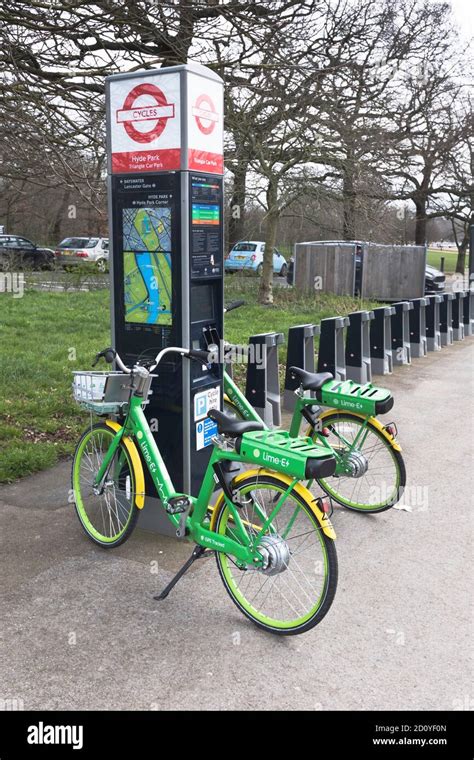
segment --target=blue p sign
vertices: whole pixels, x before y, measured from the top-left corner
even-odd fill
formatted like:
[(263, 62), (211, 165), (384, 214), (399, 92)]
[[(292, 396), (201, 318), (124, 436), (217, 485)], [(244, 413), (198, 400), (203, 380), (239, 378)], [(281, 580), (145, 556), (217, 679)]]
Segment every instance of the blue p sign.
[(207, 395), (201, 394), (195, 397), (195, 413), (196, 419), (206, 415), (207, 411)]

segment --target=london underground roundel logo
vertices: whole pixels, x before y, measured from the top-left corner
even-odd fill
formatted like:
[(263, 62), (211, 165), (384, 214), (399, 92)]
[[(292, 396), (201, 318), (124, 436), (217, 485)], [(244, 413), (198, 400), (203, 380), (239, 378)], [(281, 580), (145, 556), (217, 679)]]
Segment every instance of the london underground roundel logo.
[(201, 94), (197, 99), (193, 108), (191, 109), (199, 129), (203, 134), (208, 135), (212, 133), (219, 118), (212, 100), (208, 94)]
[(169, 118), (174, 118), (175, 112), (175, 105), (167, 102), (165, 95), (155, 84), (143, 83), (134, 87), (126, 97), (122, 109), (117, 110), (116, 115), (117, 123), (122, 123), (127, 134), (134, 141), (140, 143), (147, 143), (151, 142), (160, 136), (164, 130)]

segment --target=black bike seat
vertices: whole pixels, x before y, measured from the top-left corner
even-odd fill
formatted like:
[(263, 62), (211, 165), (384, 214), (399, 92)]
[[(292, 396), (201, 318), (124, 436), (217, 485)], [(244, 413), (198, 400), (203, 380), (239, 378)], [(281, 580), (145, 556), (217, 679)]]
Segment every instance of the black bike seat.
[(250, 421), (243, 421), (216, 409), (213, 409), (209, 411), (207, 416), (214, 421), (217, 425), (219, 433), (233, 437), (237, 437), (242, 435), (245, 433), (264, 429), (264, 424), (261, 422), (252, 420)]
[(290, 371), (292, 379), (297, 379), (301, 384), (303, 390), (315, 391), (320, 389), (325, 383), (334, 378), (333, 374), (329, 372), (313, 373), (308, 372), (300, 368), (292, 366), (294, 367), (290, 367)]

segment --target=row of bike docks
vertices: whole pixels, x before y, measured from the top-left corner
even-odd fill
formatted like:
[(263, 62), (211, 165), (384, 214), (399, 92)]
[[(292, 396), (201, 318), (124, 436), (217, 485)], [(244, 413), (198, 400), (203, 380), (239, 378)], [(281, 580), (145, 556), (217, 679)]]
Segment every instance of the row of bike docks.
[[(474, 334), (474, 292), (466, 290), (423, 297), (379, 307), (369, 311), (355, 311), (344, 317), (340, 316), (322, 319), (320, 324), (307, 324), (291, 327), (288, 332), (286, 363), (283, 398), (283, 409), (293, 412), (296, 399), (295, 394), (299, 381), (291, 376), (290, 367), (295, 366), (310, 372), (331, 372), (337, 381), (352, 380), (360, 384), (371, 383), (373, 375), (387, 375), (392, 373), (394, 365), (410, 365), (413, 358), (422, 358), (432, 351), (440, 351), (445, 347)], [(281, 405), (278, 352), (285, 339), (282, 333), (274, 332), (254, 335), (249, 338), (245, 395), (268, 427), (279, 427), (281, 423)], [(315, 337), (319, 337), (319, 350), (315, 358)]]

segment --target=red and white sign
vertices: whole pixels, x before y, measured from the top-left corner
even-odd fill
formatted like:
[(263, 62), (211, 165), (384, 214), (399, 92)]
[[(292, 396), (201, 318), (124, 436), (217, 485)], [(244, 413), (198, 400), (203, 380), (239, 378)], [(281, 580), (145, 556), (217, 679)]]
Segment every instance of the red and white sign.
[(219, 120), (219, 116), (216, 111), (212, 99), (206, 94), (201, 94), (197, 99), (195, 104), (192, 108), (192, 112), (200, 131), (205, 135), (211, 134)]
[[(219, 79), (208, 78), (209, 72), (203, 67), (190, 67), (175, 71), (160, 70), (131, 77), (112, 77), (109, 82), (109, 147), (112, 173), (153, 172), (188, 169), (223, 174), (223, 84)], [(181, 77), (186, 77), (187, 103), (181, 103)]]
[(222, 174), (224, 166), (223, 161), (223, 87), (222, 82), (200, 76), (192, 71), (188, 73), (188, 114), (187, 118), (188, 132), (188, 168), (191, 169)]
[[(168, 104), (165, 95), (155, 84), (143, 83), (133, 88), (128, 94), (122, 108), (117, 111), (116, 116), (117, 123), (122, 123), (126, 132), (132, 140), (141, 143), (148, 143), (159, 137), (167, 126), (167, 120), (174, 117), (175, 113), (174, 104)], [(140, 105), (139, 101), (143, 95), (149, 95), (155, 101), (155, 105)], [(147, 127), (141, 126), (147, 121), (152, 123)]]
[(109, 115), (110, 125), (110, 146), (112, 157), (112, 172), (139, 172), (173, 170), (181, 169), (181, 157), (180, 82), (178, 72), (141, 77), (120, 79), (110, 81)]

